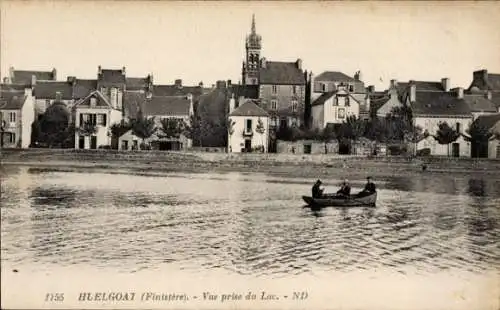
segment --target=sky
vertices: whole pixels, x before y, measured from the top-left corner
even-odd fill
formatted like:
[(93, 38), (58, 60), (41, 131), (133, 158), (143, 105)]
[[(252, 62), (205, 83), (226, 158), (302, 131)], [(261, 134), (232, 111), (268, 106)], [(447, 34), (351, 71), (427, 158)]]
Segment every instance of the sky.
[(449, 77), (452, 87), (469, 87), (474, 70), (486, 69), (490, 72), (500, 73), (500, 2), (385, 2), (247, 2), (215, 1), (211, 2), (135, 1), (1, 1), (0, 55), (1, 77), (7, 77), (10, 65), (20, 70), (46, 70), (57, 69), (58, 80), (70, 75), (82, 78), (96, 78), (98, 65), (110, 69), (126, 67), (127, 76), (144, 76), (153, 73), (155, 84), (172, 84), (175, 79), (182, 79), (185, 85), (196, 85), (201, 81), (208, 86), (219, 80), (231, 79), (234, 84), (241, 80), (241, 66), (245, 53), (245, 37), (250, 31), (252, 14), (255, 14), (257, 32), (262, 36), (262, 56), (274, 61), (294, 61), (299, 57), (303, 62), (303, 68), (316, 74), (326, 71), (340, 71), (352, 76), (360, 69), (366, 85), (375, 85), (378, 90), (386, 89), (391, 79), (440, 81), (444, 77)]

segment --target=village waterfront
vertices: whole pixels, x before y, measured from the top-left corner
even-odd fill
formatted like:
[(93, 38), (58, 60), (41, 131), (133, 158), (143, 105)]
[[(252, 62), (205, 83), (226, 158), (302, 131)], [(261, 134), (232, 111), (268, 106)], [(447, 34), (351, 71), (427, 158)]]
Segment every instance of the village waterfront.
[[(218, 289), (261, 288), (271, 291), (291, 285), (297, 290), (305, 282), (312, 300), (324, 303), (327, 297), (352, 308), (359, 303), (355, 288), (367, 291), (365, 303), (386, 305), (388, 290), (395, 305), (403, 306), (418, 296), (432, 296), (432, 306), (441, 303), (446, 309), (494, 308), (498, 289), (500, 213), (500, 178), (497, 161), (475, 161), (444, 159), (378, 159), (297, 155), (277, 156), (253, 154), (239, 155), (178, 152), (168, 153), (154, 161), (151, 153), (133, 152), (41, 150), (11, 152), (4, 150), (2, 156), (1, 216), (2, 248), (2, 283), (9, 283), (12, 291), (34, 286), (32, 278), (67, 290), (94, 287), (101, 278), (108, 288), (133, 283), (153, 288), (154, 279), (177, 278), (175, 288), (199, 287), (200, 279)], [(335, 191), (343, 178), (348, 177), (355, 191), (362, 189), (367, 175), (374, 177), (380, 195), (376, 207), (344, 210), (329, 208), (316, 212), (304, 207), (300, 196), (310, 194), (311, 185), (318, 177), (324, 181), (327, 191)], [(461, 300), (455, 304), (448, 302), (457, 294)], [(70, 283), (61, 279), (69, 276), (75, 279)], [(428, 170), (422, 171), (422, 163), (428, 164)], [(215, 279), (231, 279), (215, 284)], [(468, 165), (476, 168), (467, 173)], [(129, 282), (121, 280), (130, 276)], [(83, 279), (93, 279), (91, 284)]]

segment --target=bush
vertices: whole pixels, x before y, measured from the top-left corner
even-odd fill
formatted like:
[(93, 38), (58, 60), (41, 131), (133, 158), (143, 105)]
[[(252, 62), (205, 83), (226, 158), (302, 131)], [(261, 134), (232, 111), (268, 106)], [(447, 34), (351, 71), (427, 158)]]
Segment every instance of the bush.
[(416, 153), (416, 156), (430, 156), (431, 152), (430, 148), (425, 148), (420, 150), (419, 149)]
[(388, 153), (391, 155), (401, 155), (407, 152), (407, 147), (404, 145), (392, 145), (388, 146)]
[(101, 145), (97, 148), (102, 149), (110, 150), (111, 148), (111, 146), (109, 145)]

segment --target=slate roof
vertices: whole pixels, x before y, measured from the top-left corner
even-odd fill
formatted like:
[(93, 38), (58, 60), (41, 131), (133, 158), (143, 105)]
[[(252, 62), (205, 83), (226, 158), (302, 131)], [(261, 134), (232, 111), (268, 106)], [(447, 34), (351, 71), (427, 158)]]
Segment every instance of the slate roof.
[(465, 100), (457, 98), (457, 95), (453, 92), (436, 92), (430, 91), (428, 92), (416, 92), (416, 102), (412, 103), (413, 115), (418, 116), (471, 116), (471, 109)]
[(0, 110), (18, 110), (22, 108), (24, 103), (25, 99), (24, 91), (4, 91), (0, 92)]
[(102, 106), (102, 103), (110, 108), (112, 108), (112, 106), (107, 99), (100, 91), (96, 90), (95, 90), (90, 93), (84, 98), (75, 103), (74, 107), (76, 108), (77, 107), (80, 105), (85, 104), (90, 100), (90, 98), (95, 96), (98, 97), (98, 101), (97, 106)]
[(102, 69), (101, 72), (98, 77), (99, 81), (101, 81), (111, 83), (126, 83), (126, 80), (125, 75), (121, 69), (117, 70), (111, 69)]
[(242, 96), (245, 98), (254, 99), (258, 99), (259, 97), (259, 85), (231, 85), (231, 90), (236, 98)]
[(144, 89), (148, 86), (149, 82), (149, 80), (147, 77), (145, 78), (127, 77), (126, 80), (126, 86), (127, 90), (140, 90)]
[(146, 100), (146, 96), (144, 93), (132, 92), (125, 92), (123, 98), (123, 103), (124, 115), (127, 117), (131, 118), (135, 118), (139, 110), (143, 107)]
[(56, 92), (60, 92), (63, 100), (69, 100), (73, 98), (73, 88), (71, 84), (67, 82), (51, 81), (42, 81), (37, 83), (34, 88), (34, 96), (38, 99), (56, 99)]
[(237, 108), (232, 112), (231, 111), (230, 116), (253, 116), (268, 117), (269, 115), (266, 111), (257, 105), (254, 101), (255, 100), (245, 100), (247, 101)]
[(497, 112), (497, 108), (493, 102), (484, 97), (484, 95), (464, 95), (464, 100), (466, 101), (470, 108), (472, 112), (493, 112), (491, 113)]
[(195, 97), (200, 96), (203, 92), (203, 88), (199, 86), (185, 86), (179, 87), (175, 85), (154, 85), (153, 88), (153, 95), (156, 96), (184, 96), (190, 93)]
[(73, 90), (73, 96), (75, 99), (79, 99), (84, 98), (88, 95), (93, 91), (97, 89), (97, 80), (76, 79)]
[(319, 97), (312, 103), (312, 106), (324, 105), (325, 102), (329, 99), (334, 96), (336, 92), (328, 92), (324, 93)]
[(297, 68), (296, 62), (285, 62), (267, 61), (265, 68), (261, 68), (259, 72), (259, 78), (260, 84), (295, 85), (305, 85), (306, 81), (302, 70)]
[(498, 110), (499, 107), (500, 109), (500, 92), (492, 92), (492, 97), (491, 101), (494, 103)]
[(376, 111), (391, 99), (390, 95), (386, 92), (375, 92), (370, 94), (369, 93), (370, 103), (370, 111)]
[(491, 130), (491, 129), (495, 129), (493, 128), (498, 126), (494, 126), (497, 125), (500, 121), (500, 113), (496, 113), (498, 114), (483, 115), (479, 116), (478, 117), (475, 121), (477, 123)]
[(22, 84), (0, 84), (0, 90), (3, 91), (24, 91), (26, 88), (26, 86)]
[(174, 96), (162, 97), (154, 96), (150, 99), (148, 99), (144, 105), (143, 110), (144, 115), (151, 116), (176, 115), (189, 115), (190, 109), (190, 101), (184, 96)]
[[(475, 87), (476, 87), (480, 90), (487, 90), (500, 91), (500, 74), (493, 73), (489, 73), (488, 74), (486, 70), (483, 70), (483, 72), (478, 71), (474, 72), (474, 78), (469, 88), (469, 90), (470, 90)], [(487, 74), (487, 78), (485, 78), (486, 73)], [(479, 75), (475, 74), (479, 73)]]
[(40, 71), (18, 70), (14, 70), (13, 72), (13, 76), (11, 77), (12, 81), (11, 82), (15, 84), (20, 84), (31, 85), (32, 80), (32, 76), (35, 75), (37, 81), (42, 80), (55, 80), (56, 77), (54, 76), (52, 71)]
[(315, 80), (320, 81), (330, 81), (349, 82), (356, 82), (356, 80), (352, 77), (345, 74), (341, 72), (335, 71), (325, 71), (316, 77), (315, 76)]

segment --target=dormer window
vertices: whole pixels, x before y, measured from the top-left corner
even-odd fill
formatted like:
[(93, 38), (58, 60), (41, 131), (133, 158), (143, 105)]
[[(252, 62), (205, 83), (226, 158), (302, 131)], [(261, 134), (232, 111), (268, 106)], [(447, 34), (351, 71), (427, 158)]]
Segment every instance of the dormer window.
[(277, 85), (272, 85), (272, 93), (275, 94), (277, 93)]

